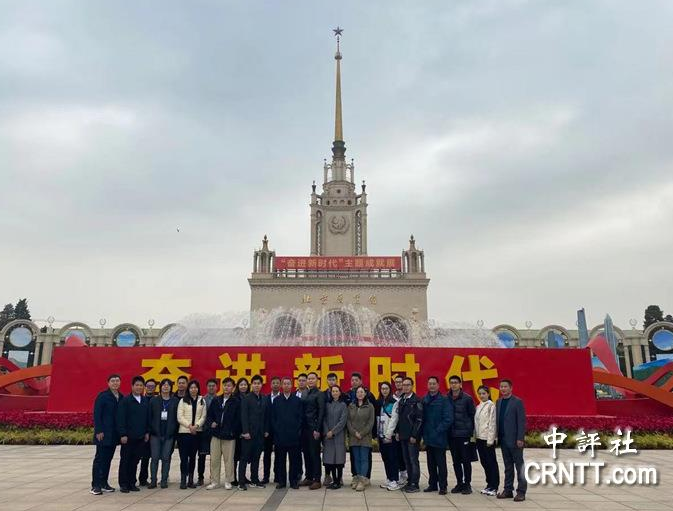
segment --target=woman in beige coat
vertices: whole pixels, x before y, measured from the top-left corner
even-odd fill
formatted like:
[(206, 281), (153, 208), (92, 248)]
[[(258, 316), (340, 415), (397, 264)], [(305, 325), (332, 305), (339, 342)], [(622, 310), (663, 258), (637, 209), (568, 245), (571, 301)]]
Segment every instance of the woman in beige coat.
[(180, 458), (181, 484), (180, 489), (195, 488), (194, 480), (194, 473), (198, 448), (200, 444), (200, 439), (207, 412), (206, 402), (200, 395), (200, 386), (198, 381), (192, 380), (188, 385), (188, 391), (178, 404), (177, 411), (177, 419), (179, 426), (177, 439)]
[(369, 452), (372, 447), (372, 431), (375, 420), (375, 412), (374, 407), (367, 398), (367, 393), (362, 385), (356, 392), (356, 400), (349, 405), (348, 410), (348, 415), (347, 426), (349, 434), (349, 445), (352, 452), (355, 465), (355, 475), (351, 487), (357, 491), (363, 491), (369, 484), (369, 480), (366, 476), (369, 468)]
[(496, 430), (497, 425), (496, 418), (496, 407), (490, 397), (490, 390), (487, 386), (483, 385), (479, 387), (477, 392), (480, 402), (476, 409), (474, 421), (475, 425), (475, 434), (478, 453), (481, 464), (485, 472), (487, 486), (480, 493), (495, 497), (499, 484), (499, 470), (497, 462), (495, 450)]

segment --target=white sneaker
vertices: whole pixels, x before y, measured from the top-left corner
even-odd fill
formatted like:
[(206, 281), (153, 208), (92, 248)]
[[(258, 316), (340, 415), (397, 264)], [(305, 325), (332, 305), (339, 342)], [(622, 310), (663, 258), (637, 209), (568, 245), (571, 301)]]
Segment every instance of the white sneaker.
[(232, 484), (228, 482), (225, 482), (224, 486), (226, 490), (232, 490)]
[(486, 495), (491, 496), (496, 496), (497, 494), (497, 490), (493, 489), (489, 489), (486, 493)]
[(389, 491), (392, 491), (399, 490), (403, 487), (396, 481), (390, 481), (386, 489)]
[(404, 485), (407, 481), (408, 479), (407, 471), (400, 471), (399, 476), (399, 481), (400, 485)]
[(386, 480), (384, 483), (380, 484), (380, 488), (384, 489), (388, 489), (387, 488), (391, 482), (392, 481)]
[(489, 494), (489, 490), (491, 490), (487, 487), (486, 487), (479, 492), (482, 494), (488, 495)]
[(219, 487), (219, 484), (213, 482), (213, 483), (210, 484), (206, 486), (206, 490), (211, 490), (215, 489)]

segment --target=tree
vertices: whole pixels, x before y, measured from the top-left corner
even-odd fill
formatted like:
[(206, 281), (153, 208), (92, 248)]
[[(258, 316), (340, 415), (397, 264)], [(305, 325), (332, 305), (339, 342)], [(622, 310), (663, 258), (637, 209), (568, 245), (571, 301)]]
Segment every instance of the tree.
[(14, 309), (14, 318), (17, 319), (30, 320), (31, 318), (30, 312), (28, 308), (27, 299), (23, 298), (18, 301)]
[(15, 312), (13, 304), (9, 303), (4, 306), (4, 307), (0, 314), (0, 330), (6, 326), (10, 322), (15, 319)]
[(657, 322), (663, 321), (663, 312), (658, 305), (649, 305), (645, 311), (643, 328), (645, 329), (651, 325)]

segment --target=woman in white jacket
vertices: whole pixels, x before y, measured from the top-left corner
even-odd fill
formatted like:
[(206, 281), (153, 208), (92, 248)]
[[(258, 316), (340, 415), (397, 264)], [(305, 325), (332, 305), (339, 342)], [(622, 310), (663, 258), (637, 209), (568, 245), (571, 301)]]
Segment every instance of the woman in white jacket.
[(499, 484), (499, 468), (497, 462), (495, 450), (496, 432), (497, 423), (495, 403), (491, 400), (489, 387), (483, 385), (478, 388), (477, 392), (480, 402), (476, 409), (474, 421), (475, 425), (475, 431), (476, 443), (480, 461), (485, 473), (487, 486), (480, 493), (495, 497)]
[(200, 396), (200, 386), (198, 381), (192, 380), (188, 385), (188, 390), (184, 397), (179, 401), (177, 408), (177, 420), (179, 427), (177, 439), (180, 458), (181, 484), (180, 489), (195, 488), (194, 480), (194, 473), (197, 454), (204, 423), (206, 419), (207, 409), (204, 398)]

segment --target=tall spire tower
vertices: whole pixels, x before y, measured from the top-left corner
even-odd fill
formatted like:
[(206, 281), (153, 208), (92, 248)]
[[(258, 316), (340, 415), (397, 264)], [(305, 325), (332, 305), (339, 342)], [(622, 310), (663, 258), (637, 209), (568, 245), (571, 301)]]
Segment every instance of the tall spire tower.
[(342, 55), (340, 49), (340, 45), (343, 29), (339, 27), (332, 29), (336, 38), (336, 52), (334, 56), (336, 63), (336, 75), (334, 136), (331, 163), (324, 161), (322, 193), (317, 193), (314, 184), (311, 199), (311, 255), (332, 256), (358, 256), (367, 254), (367, 203), (364, 181), (361, 194), (357, 194), (354, 178), (354, 162), (347, 163), (345, 157), (346, 150), (343, 133), (341, 74)]

